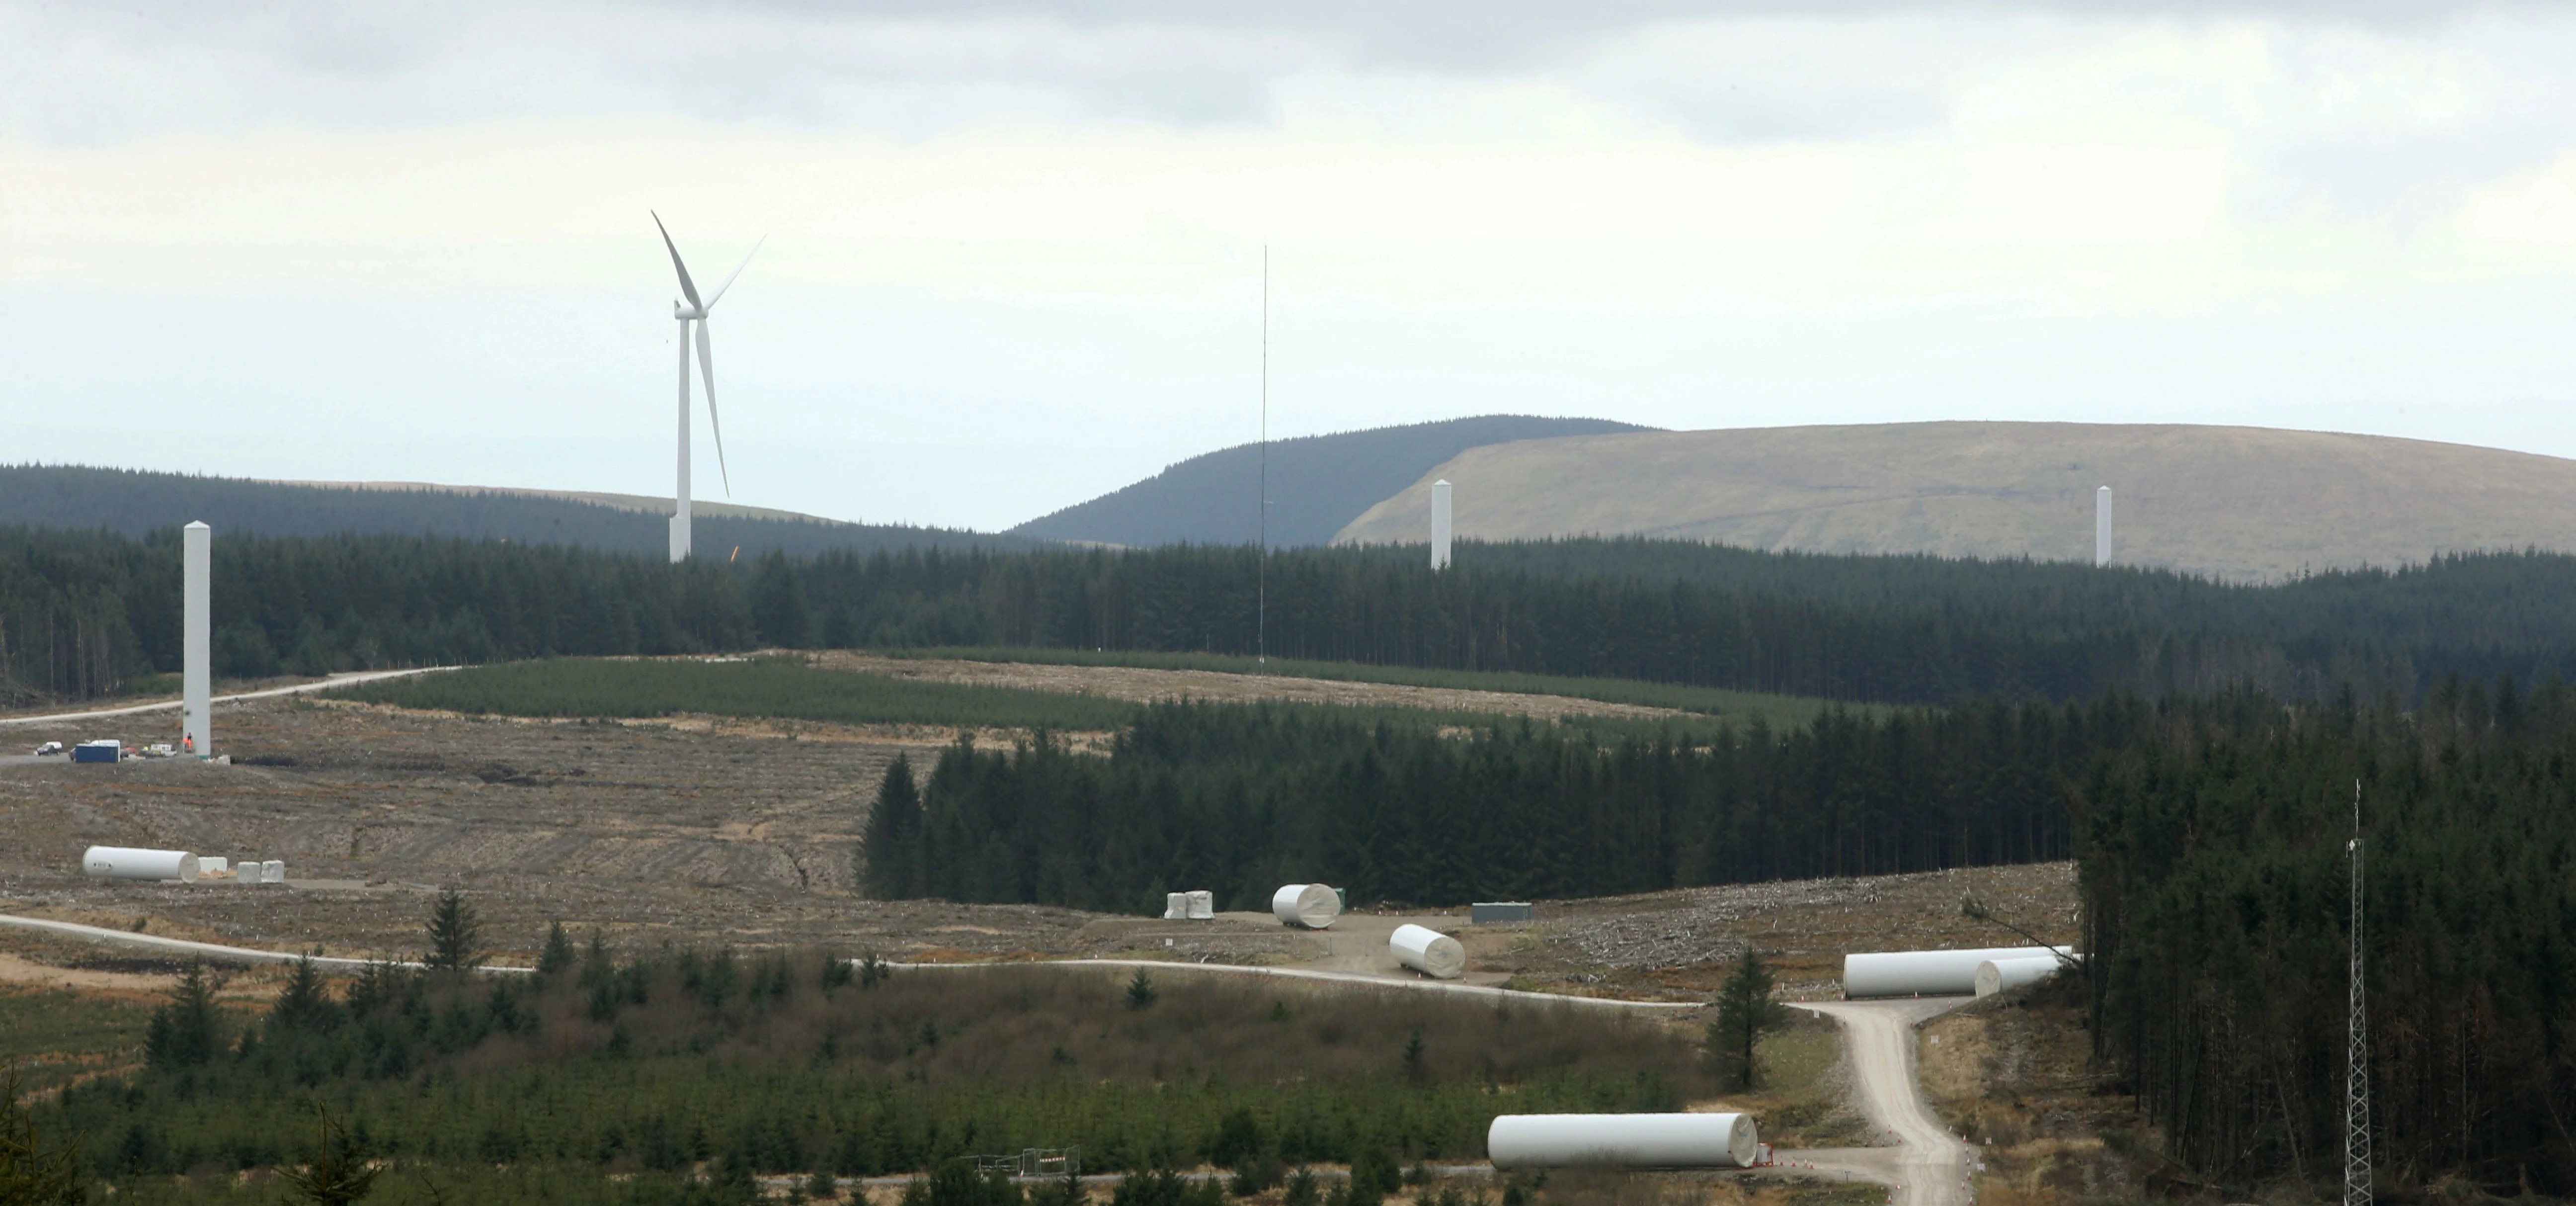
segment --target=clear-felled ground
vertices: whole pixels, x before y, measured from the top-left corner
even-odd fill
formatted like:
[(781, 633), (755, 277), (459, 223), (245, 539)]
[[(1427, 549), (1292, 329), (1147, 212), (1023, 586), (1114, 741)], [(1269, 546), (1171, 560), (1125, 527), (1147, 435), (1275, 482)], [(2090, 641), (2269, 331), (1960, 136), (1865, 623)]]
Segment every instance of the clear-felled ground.
[[(223, 768), (173, 760), (90, 766), (53, 761), (0, 769), (0, 910), (122, 926), (178, 937), (361, 954), (416, 951), (431, 894), (449, 883), (467, 888), (504, 956), (533, 954), (549, 921), (602, 930), (617, 944), (675, 942), (824, 946), (913, 958), (1148, 954), (1194, 961), (1288, 963), (1336, 957), (1328, 943), (1254, 920), (1172, 923), (1051, 908), (863, 901), (851, 892), (858, 833), (884, 767), (898, 751), (926, 755), (956, 736), (948, 729), (687, 718), (636, 723), (533, 722), (418, 713), (347, 704), (278, 699), (219, 712), (220, 736), (238, 763)], [(1541, 905), (1531, 926), (1468, 927), (1463, 911), (1422, 919), (1466, 938), (1475, 978), (1564, 990), (1672, 997), (1704, 995), (1724, 961), (1749, 941), (1773, 958), (1791, 995), (1823, 995), (1844, 951), (1907, 945), (2013, 945), (2019, 938), (1958, 915), (1970, 887), (2004, 915), (2057, 941), (2073, 935), (2072, 870), (2060, 865), (1713, 888)], [(79, 853), (91, 843), (183, 848), (203, 854), (284, 859), (294, 880), (335, 885), (274, 888), (105, 883), (78, 876)], [(13, 744), (113, 735), (156, 741), (166, 719), (146, 715), (49, 732), (11, 731)]]
[(1712, 990), (1727, 962), (1749, 945), (1762, 952), (1789, 999), (1822, 999), (1838, 993), (1842, 955), (1858, 951), (2025, 945), (2011, 930), (1962, 916), (1962, 903), (1972, 895), (1998, 917), (2053, 943), (2072, 943), (2078, 932), (2073, 864), (2063, 862), (1895, 875), (1720, 886), (1540, 905), (1526, 936), (1486, 958), (1489, 965), (1510, 965), (1518, 982), (1534, 986), (1592, 986), (1629, 995), (1693, 995)]
[[(429, 893), (452, 882), (470, 890), (503, 951), (533, 951), (548, 920), (603, 927), (614, 939), (800, 943), (992, 953), (1061, 947), (1090, 917), (1062, 909), (862, 902), (849, 893), (859, 825), (885, 766), (898, 751), (926, 752), (954, 737), (951, 732), (755, 722), (535, 723), (406, 713), (360, 706), (277, 700), (220, 712), (220, 736), (237, 763), (226, 768), (172, 760), (93, 766), (50, 761), (0, 770), (0, 909), (122, 924), (147, 915), (154, 933), (368, 952), (412, 950)], [(202, 853), (284, 859), (294, 880), (346, 882), (346, 887), (282, 889), (101, 883), (77, 875), (80, 851), (90, 843), (183, 848)], [(117, 734), (116, 720), (57, 733), (12, 730), (13, 743)]]

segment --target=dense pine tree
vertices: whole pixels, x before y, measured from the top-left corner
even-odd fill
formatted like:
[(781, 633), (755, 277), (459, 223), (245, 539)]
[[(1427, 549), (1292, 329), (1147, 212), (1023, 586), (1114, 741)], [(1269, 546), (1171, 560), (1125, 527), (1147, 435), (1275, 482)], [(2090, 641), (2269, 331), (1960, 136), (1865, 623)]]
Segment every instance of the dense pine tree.
[(920, 895), (923, 883), (920, 846), (921, 806), (908, 758), (900, 753), (891, 761), (867, 818), (859, 859), (859, 881), (875, 899), (898, 899)]

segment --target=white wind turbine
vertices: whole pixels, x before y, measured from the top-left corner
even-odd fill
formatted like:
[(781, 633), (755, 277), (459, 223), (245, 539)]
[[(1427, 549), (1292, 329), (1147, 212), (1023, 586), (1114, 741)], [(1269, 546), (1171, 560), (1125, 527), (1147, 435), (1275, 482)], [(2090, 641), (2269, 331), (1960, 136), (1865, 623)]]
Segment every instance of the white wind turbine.
[(712, 375), (711, 349), (706, 317), (758, 250), (759, 241), (738, 267), (702, 302), (689, 273), (667, 231), (654, 212), (653, 217), (673, 261), (686, 302), (674, 302), (675, 316), (680, 323), (678, 374), (678, 436), (676, 504), (669, 526), (669, 553), (672, 563), (683, 561), (691, 554), (691, 435), (690, 368), (691, 324), (695, 322), (694, 339), (709, 406), (711, 428), (715, 434), (720, 470), (729, 497), (729, 473), (725, 464)]

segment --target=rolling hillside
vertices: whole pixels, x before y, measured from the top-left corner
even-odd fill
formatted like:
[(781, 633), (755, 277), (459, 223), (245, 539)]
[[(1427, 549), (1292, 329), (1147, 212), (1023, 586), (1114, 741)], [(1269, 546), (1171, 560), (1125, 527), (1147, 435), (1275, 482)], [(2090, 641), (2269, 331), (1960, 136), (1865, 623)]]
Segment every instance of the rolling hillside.
[[(667, 550), (668, 500), (634, 496), (395, 483), (276, 482), (80, 466), (0, 465), (0, 525), (106, 529), (137, 537), (171, 530), (200, 518), (222, 533), (297, 536), (391, 533), (573, 545), (600, 550), (652, 554)], [(705, 555), (727, 556), (737, 545), (747, 557), (775, 550), (801, 555), (844, 549), (862, 551), (916, 546), (1027, 549), (1042, 543), (1011, 537), (941, 529), (845, 523), (761, 508), (700, 503), (693, 507), (696, 545)]]
[(2090, 560), (2095, 487), (2112, 485), (2116, 499), (2115, 562), (2241, 580), (2277, 580), (2307, 571), (2420, 562), (2438, 553), (2484, 549), (2576, 550), (2576, 461), (2503, 450), (2376, 436), (2219, 426), (1947, 422), (1577, 436), (1469, 449), (1426, 472), (1339, 531), (1335, 543), (1417, 543), (1426, 539), (1429, 482), (1452, 481), (1457, 532), (1462, 539), (1509, 540), (1574, 535), (1632, 535), (1700, 540), (1760, 550)]
[[(1377, 500), (1404, 488), (1427, 470), (1469, 449), (1528, 439), (1650, 430), (1613, 421), (1495, 415), (1275, 441), (1268, 447), (1269, 537), (1273, 548), (1324, 544)], [(1256, 544), (1261, 447), (1242, 445), (1184, 460), (1143, 481), (1009, 529), (1016, 536), (1129, 546), (1183, 543)]]

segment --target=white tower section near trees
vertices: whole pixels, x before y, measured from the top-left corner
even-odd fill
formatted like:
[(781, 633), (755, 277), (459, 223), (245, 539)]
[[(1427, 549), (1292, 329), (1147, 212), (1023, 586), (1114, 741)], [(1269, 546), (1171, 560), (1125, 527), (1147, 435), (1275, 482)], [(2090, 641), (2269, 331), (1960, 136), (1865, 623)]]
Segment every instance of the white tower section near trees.
[(1452, 486), (1446, 479), (1436, 480), (1431, 489), (1430, 567), (1435, 571), (1447, 569), (1451, 563), (1452, 521)]
[(2112, 488), (2106, 485), (2098, 488), (2096, 496), (2096, 510), (2094, 563), (2098, 568), (2110, 564), (2112, 549), (2113, 495)]
[(183, 671), (182, 750), (200, 757), (211, 756), (210, 591), (210, 526), (196, 520), (183, 528)]

